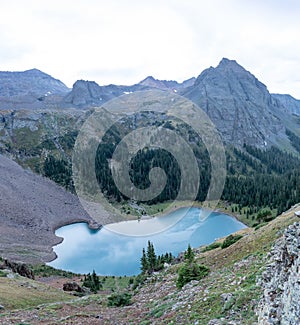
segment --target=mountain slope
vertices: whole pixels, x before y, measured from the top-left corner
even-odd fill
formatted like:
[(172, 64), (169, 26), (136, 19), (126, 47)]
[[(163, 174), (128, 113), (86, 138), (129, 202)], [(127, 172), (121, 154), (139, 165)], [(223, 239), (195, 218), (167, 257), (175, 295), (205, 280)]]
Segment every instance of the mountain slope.
[(1, 208), (0, 215), (0, 256), (6, 257), (29, 262), (35, 262), (48, 261), (55, 257), (51, 247), (61, 241), (54, 234), (54, 230), (60, 226), (78, 221), (84, 221), (89, 222), (91, 219), (84, 210), (75, 196), (58, 186), (53, 182), (23, 169), (17, 164), (11, 160), (0, 155), (0, 204)]
[(31, 94), (35, 95), (40, 96), (47, 94), (54, 94), (65, 93), (70, 90), (60, 80), (56, 79), (45, 73), (37, 69), (33, 69), (22, 72), (0, 72), (0, 96), (7, 97), (25, 95)]
[(66, 85), (59, 80), (54, 78), (47, 74), (37, 69), (32, 69), (22, 72), (0, 72), (0, 109), (23, 108), (32, 108), (43, 107), (46, 105), (42, 102), (49, 97), (54, 98), (57, 102), (56, 96), (58, 96), (67, 93), (69, 90)]
[(287, 109), (292, 113), (296, 115), (300, 116), (300, 100), (295, 99), (295, 98), (290, 95), (286, 94), (272, 94), (271, 97), (277, 100)]

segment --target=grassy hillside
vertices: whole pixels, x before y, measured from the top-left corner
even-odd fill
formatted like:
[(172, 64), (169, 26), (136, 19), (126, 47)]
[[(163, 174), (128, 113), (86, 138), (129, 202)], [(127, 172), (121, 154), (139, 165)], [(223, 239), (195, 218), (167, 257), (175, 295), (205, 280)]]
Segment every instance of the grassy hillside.
[(15, 278), (0, 277), (0, 299), (1, 305), (10, 310), (13, 309), (26, 309), (34, 307), (38, 305), (51, 303), (59, 301), (71, 301), (71, 295), (66, 294), (62, 291), (49, 286), (42, 283), (19, 276), (15, 275)]
[[(47, 323), (64, 324), (68, 323), (105, 324), (206, 324), (213, 319), (218, 319), (221, 324), (227, 324), (231, 321), (241, 324), (253, 324), (256, 320), (255, 307), (261, 295), (261, 289), (256, 284), (256, 279), (262, 272), (266, 262), (265, 258), (274, 242), (282, 235), (284, 229), (296, 220), (294, 213), (300, 206), (298, 205), (257, 230), (250, 228), (240, 231), (243, 237), (237, 242), (225, 249), (218, 247), (205, 252), (203, 248), (196, 249), (196, 261), (211, 268), (209, 275), (199, 281), (193, 281), (186, 285), (180, 290), (176, 287), (177, 271), (181, 264), (174, 265), (163, 271), (148, 277), (144, 283), (133, 290), (131, 286), (132, 297), (130, 306), (120, 307), (108, 307), (108, 298), (113, 290), (106, 288), (97, 294), (78, 298), (71, 297), (60, 290), (52, 288), (40, 283), (22, 278), (12, 279), (0, 278), (1, 303), (5, 308), (0, 315), (0, 324), (14, 324), (21, 323), (34, 324)], [(128, 291), (129, 279), (107, 277), (107, 284), (113, 285), (114, 292)], [(54, 277), (51, 285), (57, 282)], [(65, 277), (66, 282), (71, 280)]]

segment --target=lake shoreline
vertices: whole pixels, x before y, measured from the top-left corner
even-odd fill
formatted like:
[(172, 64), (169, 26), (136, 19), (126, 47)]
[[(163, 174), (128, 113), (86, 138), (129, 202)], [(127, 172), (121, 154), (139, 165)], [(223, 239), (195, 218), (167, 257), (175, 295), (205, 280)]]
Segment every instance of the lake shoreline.
[[(61, 229), (57, 234), (65, 239), (63, 246), (54, 248), (56, 255), (56, 259), (47, 264), (56, 268), (70, 271), (82, 274), (86, 273), (93, 269), (99, 274), (104, 275), (108, 274), (117, 276), (130, 275), (135, 274), (140, 267), (138, 255), (139, 256), (143, 247), (147, 247), (147, 242), (149, 239), (154, 243), (157, 254), (163, 254), (169, 250), (175, 256), (183, 252), (189, 244), (195, 248), (207, 245), (213, 242), (218, 238), (222, 238), (248, 227), (232, 216), (211, 210), (208, 211), (208, 217), (202, 223), (200, 208), (194, 205), (187, 205), (193, 209), (183, 211), (171, 216), (161, 223), (156, 217), (151, 220), (145, 220), (145, 224), (139, 225), (136, 221), (133, 224), (121, 225), (112, 231), (103, 227), (99, 233), (88, 230), (86, 222), (78, 226), (74, 224), (72, 228)], [(144, 231), (149, 232), (157, 226), (163, 227), (177, 220), (172, 227), (169, 227), (164, 231), (153, 233), (150, 235), (144, 235)], [(187, 206), (186, 203), (177, 204), (172, 208), (175, 212)], [(138, 235), (135, 236), (125, 235), (128, 229), (128, 234), (134, 233)], [(81, 259), (85, 261), (84, 265), (80, 264)], [(168, 214), (172, 214), (169, 209)]]
[[(220, 213), (225, 214), (233, 218), (242, 223), (248, 227), (251, 227), (245, 223), (238, 215), (231, 212), (228, 212), (225, 208), (221, 207), (220, 206), (214, 209), (212, 209), (209, 207), (203, 207), (203, 203), (196, 201), (190, 202), (192, 201), (179, 201), (176, 205), (160, 213), (158, 213), (152, 216), (148, 217), (151, 218), (159, 217), (157, 218), (163, 217), (171, 213), (172, 213), (181, 208), (196, 208), (209, 210), (212, 212)], [(148, 219), (144, 218), (146, 219), (140, 219), (143, 220), (147, 220)]]
[[(146, 218), (141, 218), (140, 221), (148, 220), (154, 218), (161, 218), (175, 212), (180, 209), (185, 208), (196, 208), (210, 210), (210, 213), (221, 213), (233, 218), (247, 227), (250, 227), (242, 221), (237, 215), (229, 213), (223, 208), (219, 207), (215, 210), (202, 206), (201, 202), (193, 201), (195, 202), (187, 201), (180, 201), (175, 205), (168, 209), (168, 208), (164, 211), (153, 215)], [(64, 238), (60, 237), (56, 235), (56, 231), (61, 228), (67, 226), (80, 223), (85, 223), (89, 229), (98, 231), (102, 229), (105, 225), (101, 225), (92, 219), (88, 220), (81, 218), (74, 218), (73, 220), (69, 220), (66, 222), (62, 222), (58, 225), (53, 228), (53, 232), (57, 239), (58, 239), (55, 244), (51, 246), (52, 253), (50, 258), (45, 263), (49, 263), (57, 259), (58, 257), (53, 248), (63, 242)], [(117, 224), (121, 222), (133, 221), (139, 219), (131, 219), (129, 220), (125, 220), (117, 222), (113, 222), (106, 225), (110, 225)], [(132, 215), (131, 215), (131, 217), (137, 217)]]

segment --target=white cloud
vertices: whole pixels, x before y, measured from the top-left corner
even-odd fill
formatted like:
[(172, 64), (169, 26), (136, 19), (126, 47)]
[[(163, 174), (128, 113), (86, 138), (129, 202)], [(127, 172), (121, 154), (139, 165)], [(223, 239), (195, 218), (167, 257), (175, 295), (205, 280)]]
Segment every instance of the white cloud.
[(272, 92), (287, 92), (300, 98), (299, 79), (296, 72), (300, 70), (300, 44), (298, 40), (300, 6), (296, 0), (279, 1), (237, 0), (213, 0), (209, 1), (195, 0), (186, 1), (178, 0), (154, 1), (132, 0), (123, 1), (85, 0), (45, 1), (0, 0), (0, 30), (5, 32), (0, 33), (1, 51), (0, 49), (1, 70), (23, 70), (35, 67), (63, 80), (70, 86), (77, 79), (92, 79), (101, 84), (115, 83), (120, 84), (131, 84), (137, 82), (150, 74), (157, 78), (183, 80), (192, 76), (196, 76), (204, 69), (211, 65), (215, 66), (223, 56), (235, 59), (262, 80)]

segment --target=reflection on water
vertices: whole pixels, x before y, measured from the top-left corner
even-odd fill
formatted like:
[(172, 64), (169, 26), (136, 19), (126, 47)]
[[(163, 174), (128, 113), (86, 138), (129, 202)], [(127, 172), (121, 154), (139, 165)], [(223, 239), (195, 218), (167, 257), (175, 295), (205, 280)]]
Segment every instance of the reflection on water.
[[(78, 223), (62, 227), (56, 231), (56, 235), (65, 239), (62, 243), (53, 248), (59, 258), (48, 264), (54, 267), (79, 273), (87, 273), (95, 270), (97, 274), (106, 275), (132, 275), (140, 273), (140, 260), (142, 248), (147, 246), (147, 240), (153, 242), (157, 254), (161, 254), (167, 252), (171, 252), (175, 256), (180, 252), (184, 251), (190, 243), (193, 248), (212, 243), (217, 238), (223, 237), (246, 227), (246, 226), (232, 217), (221, 213), (211, 213), (207, 218), (202, 221), (201, 214), (206, 212), (196, 208), (187, 209), (183, 208), (175, 211), (163, 217), (140, 221), (130, 221), (103, 227), (100, 231), (90, 230), (85, 223)], [(179, 220), (174, 226), (164, 231), (151, 236), (128, 236), (117, 234), (125, 229), (132, 229), (135, 233), (142, 234), (144, 227), (148, 229), (154, 223), (162, 223), (169, 222), (173, 218), (177, 219), (179, 214), (184, 214), (184, 217)]]

